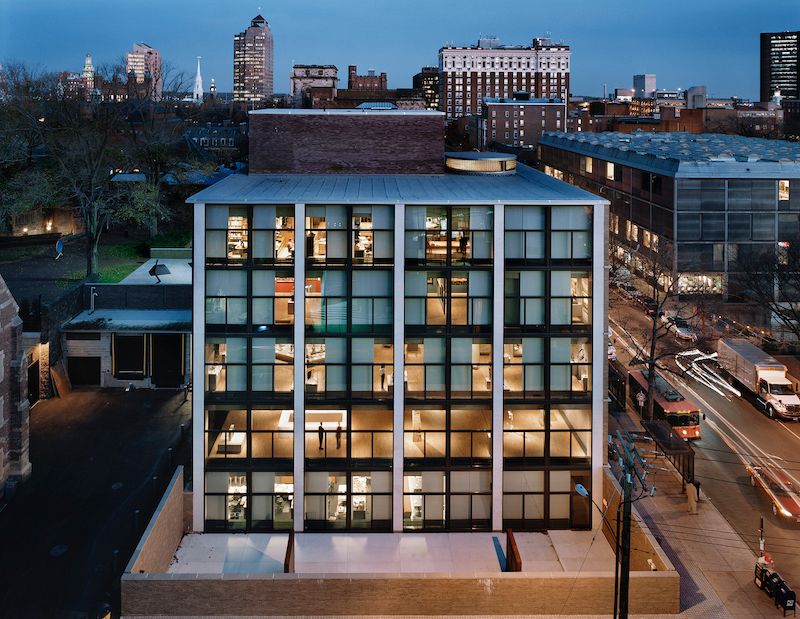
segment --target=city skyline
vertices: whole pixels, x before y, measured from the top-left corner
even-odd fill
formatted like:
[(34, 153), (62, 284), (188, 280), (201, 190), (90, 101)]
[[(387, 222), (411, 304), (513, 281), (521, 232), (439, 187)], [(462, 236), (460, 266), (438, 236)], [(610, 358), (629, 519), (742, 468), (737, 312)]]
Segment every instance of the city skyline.
[[(480, 34), (495, 34), (503, 43), (529, 45), (531, 37), (549, 35), (570, 45), (573, 53), (572, 94), (601, 96), (603, 88), (630, 87), (634, 73), (656, 73), (660, 88), (685, 88), (697, 84), (707, 84), (710, 96), (759, 98), (759, 32), (797, 29), (800, 25), (800, 11), (791, 0), (769, 0), (766, 5), (737, 7), (736, 15), (726, 15), (729, 4), (714, 0), (698, 5), (687, 0), (676, 1), (671, 12), (658, 15), (658, 31), (651, 28), (652, 15), (636, 12), (632, 0), (623, 0), (616, 5), (615, 27), (610, 29), (607, 7), (586, 6), (577, 14), (564, 14), (540, 2), (509, 1), (504, 12), (485, 14), (476, 1), (464, 0), (455, 12), (453, 1), (432, 6), (413, 0), (401, 6), (384, 2), (379, 6), (360, 1), (334, 7), (310, 0), (300, 5), (283, 1), (267, 7), (240, 2), (235, 10), (219, 15), (212, 3), (179, 1), (166, 6), (147, 0), (134, 6), (108, 6), (93, 0), (80, 0), (67, 6), (53, 1), (0, 6), (0, 62), (21, 61), (53, 71), (79, 70), (85, 53), (91, 52), (97, 66), (118, 61), (133, 42), (144, 41), (161, 51), (166, 63), (192, 77), (197, 54), (204, 57), (204, 75), (215, 80), (220, 91), (232, 91), (233, 71), (232, 39), (259, 11), (267, 19), (275, 37), (275, 92), (288, 92), (291, 67), (294, 63), (336, 64), (341, 69), (351, 64), (388, 72), (390, 87), (408, 87), (420, 67), (435, 64), (439, 47), (450, 43), (474, 44)], [(42, 22), (41, 11), (46, 9), (51, 19)], [(621, 48), (637, 50), (635, 54), (621, 53)], [(422, 6), (427, 11), (425, 20), (419, 19)], [(716, 23), (721, 27), (709, 29), (708, 23)], [(359, 36), (348, 36), (353, 27)], [(408, 32), (416, 33), (410, 42)]]

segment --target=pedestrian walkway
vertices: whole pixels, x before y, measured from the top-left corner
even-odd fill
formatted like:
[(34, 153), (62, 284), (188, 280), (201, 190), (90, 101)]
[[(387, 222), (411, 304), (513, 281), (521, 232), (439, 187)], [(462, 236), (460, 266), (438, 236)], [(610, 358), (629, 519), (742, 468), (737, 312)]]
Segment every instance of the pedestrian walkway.
[[(780, 616), (771, 599), (753, 584), (756, 557), (708, 498), (702, 494), (695, 514), (689, 514), (687, 497), (677, 474), (655, 470), (647, 480), (658, 488), (654, 496), (637, 502), (637, 510), (681, 576), (681, 618), (756, 618)], [(629, 410), (627, 415), (609, 416), (609, 431), (641, 431), (641, 427), (634, 413)], [(674, 470), (670, 463), (661, 456), (647, 459), (653, 466)], [(652, 443), (641, 442), (638, 446), (643, 449), (652, 448)]]

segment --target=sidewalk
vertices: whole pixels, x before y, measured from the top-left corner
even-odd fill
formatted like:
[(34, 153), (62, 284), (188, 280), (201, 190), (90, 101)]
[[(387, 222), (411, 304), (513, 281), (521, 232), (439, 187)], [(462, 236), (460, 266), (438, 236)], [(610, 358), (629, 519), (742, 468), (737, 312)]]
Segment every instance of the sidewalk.
[[(681, 575), (681, 613), (676, 617), (695, 618), (745, 618), (780, 617), (782, 613), (765, 593), (757, 589), (753, 582), (756, 557), (707, 497), (703, 494), (695, 516), (688, 512), (688, 503), (677, 475), (656, 471), (647, 480), (658, 487), (654, 496), (637, 502), (636, 509)], [(609, 431), (642, 431), (638, 421), (630, 412), (626, 415), (617, 417), (609, 414)], [(651, 460), (655, 466), (672, 469), (672, 465), (661, 456)]]

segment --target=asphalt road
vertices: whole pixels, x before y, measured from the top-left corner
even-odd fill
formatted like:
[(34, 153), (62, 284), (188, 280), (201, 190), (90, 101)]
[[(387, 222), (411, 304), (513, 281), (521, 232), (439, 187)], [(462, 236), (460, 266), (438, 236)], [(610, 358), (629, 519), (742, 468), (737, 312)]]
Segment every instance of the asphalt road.
[[(800, 588), (800, 525), (773, 515), (771, 502), (762, 491), (753, 487), (742, 460), (768, 460), (800, 481), (800, 424), (770, 420), (750, 403), (733, 395), (723, 396), (689, 377), (683, 378), (670, 375), (683, 394), (696, 402), (707, 418), (701, 422), (702, 439), (692, 442), (695, 453), (695, 475), (702, 485), (702, 489), (732, 526), (757, 554), (760, 518), (764, 518), (766, 550), (774, 560), (776, 568), (794, 589)], [(631, 357), (631, 351), (625, 348), (631, 337), (646, 332), (648, 321), (642, 310), (616, 296), (611, 303), (611, 326), (620, 360), (627, 364)], [(670, 334), (659, 341), (659, 351), (680, 350), (688, 347), (677, 342)], [(715, 343), (711, 338), (701, 346), (710, 352)], [(664, 362), (676, 369), (671, 359), (665, 358)]]
[[(175, 466), (169, 466), (166, 448), (179, 442), (181, 423), (189, 423), (190, 402), (184, 404), (182, 392), (160, 391), (83, 390), (73, 392), (65, 398), (39, 402), (31, 412), (30, 437), (31, 478), (21, 485), (0, 514), (0, 617), (23, 618), (93, 619), (99, 603), (109, 602), (116, 608), (119, 575), (130, 558), (131, 545), (147, 524), (148, 511), (160, 494), (165, 478), (153, 483), (153, 476), (166, 477)], [(143, 510), (138, 520), (133, 513), (136, 509)], [(179, 453), (173, 460), (173, 464), (183, 456)]]

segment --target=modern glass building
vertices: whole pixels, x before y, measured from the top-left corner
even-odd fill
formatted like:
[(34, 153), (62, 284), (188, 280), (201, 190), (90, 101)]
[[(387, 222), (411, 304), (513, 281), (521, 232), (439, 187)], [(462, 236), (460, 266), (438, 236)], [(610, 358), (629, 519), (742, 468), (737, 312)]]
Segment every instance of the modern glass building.
[[(746, 278), (742, 277), (753, 264), (765, 260), (785, 260), (790, 245), (800, 241), (800, 145), (786, 141), (717, 134), (661, 133), (567, 133), (549, 132), (539, 142), (541, 166), (547, 174), (610, 199), (610, 240), (613, 260), (644, 276), (652, 271), (654, 265), (677, 278), (677, 291), (682, 294), (720, 295), (723, 300), (744, 300), (749, 294)], [(664, 278), (666, 288), (671, 280)]]
[(347, 530), (398, 531), (590, 528), (592, 503), (575, 492), (576, 483), (599, 489), (604, 449), (604, 422), (606, 201), (503, 157), (492, 159), (451, 154), (448, 166), (463, 173), (425, 174), (257, 174), (232, 176), (190, 198), (194, 206), (194, 483), (193, 526), (196, 531)]

